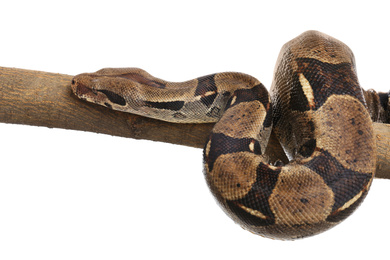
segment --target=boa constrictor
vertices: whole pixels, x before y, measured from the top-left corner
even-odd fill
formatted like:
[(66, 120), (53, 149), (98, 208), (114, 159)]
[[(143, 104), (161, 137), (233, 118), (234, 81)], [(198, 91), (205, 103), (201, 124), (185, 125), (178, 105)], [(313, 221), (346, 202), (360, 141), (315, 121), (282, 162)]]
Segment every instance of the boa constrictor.
[[(253, 233), (268, 237), (282, 239), (295, 239), (313, 235), (335, 226), (352, 213), (365, 197), (373, 180), (376, 162), (376, 150), (371, 117), (375, 120), (381, 120), (388, 104), (388, 95), (363, 91), (359, 85), (356, 73), (353, 53), (345, 44), (331, 37), (316, 31), (307, 31), (283, 46), (277, 61), (270, 96), (262, 84), (252, 76), (240, 73), (219, 73), (180, 83), (168, 82), (154, 77), (141, 69), (133, 68), (102, 69), (96, 72), (77, 75), (72, 82), (72, 90), (79, 98), (117, 110), (176, 123), (194, 123), (217, 122), (210, 134), (204, 149), (204, 160), (205, 176), (209, 187), (223, 209), (234, 221)], [(287, 164), (279, 163), (271, 164), (264, 153), (272, 127), (291, 161)], [(368, 108), (366, 98), (371, 100)]]

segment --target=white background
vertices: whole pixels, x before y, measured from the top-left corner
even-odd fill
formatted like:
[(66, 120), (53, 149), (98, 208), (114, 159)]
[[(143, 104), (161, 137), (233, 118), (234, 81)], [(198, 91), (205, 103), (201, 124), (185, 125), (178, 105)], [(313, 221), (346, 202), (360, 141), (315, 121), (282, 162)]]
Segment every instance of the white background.
[[(390, 181), (376, 179), (367, 198), (357, 212), (334, 229), (314, 237), (292, 242), (274, 241), (251, 234), (233, 223), (219, 208), (208, 190), (202, 174), (202, 150), (148, 141), (140, 141), (90, 133), (16, 125), (0, 124), (0, 259), (278, 259), (387, 259), (388, 251)], [(316, 29), (336, 37), (349, 45), (355, 54), (360, 83), (363, 87), (386, 91), (390, 90), (389, 75), (390, 18), (386, 1), (112, 1), (17, 1), (1, 2), (0, 23), (0, 66), (30, 69), (74, 75), (83, 72), (92, 72), (104, 67), (141, 67), (157, 77), (173, 81), (181, 81), (216, 72), (227, 71), (239, 71), (254, 75), (269, 88), (275, 62), (281, 46), (290, 39), (309, 29)]]

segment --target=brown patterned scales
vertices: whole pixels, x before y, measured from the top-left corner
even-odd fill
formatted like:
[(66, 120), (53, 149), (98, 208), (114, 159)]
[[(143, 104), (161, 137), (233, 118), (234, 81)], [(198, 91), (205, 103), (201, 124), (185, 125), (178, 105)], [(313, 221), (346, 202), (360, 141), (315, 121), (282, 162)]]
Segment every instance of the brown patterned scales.
[[(308, 31), (284, 45), (277, 61), (270, 97), (265, 87), (256, 79), (243, 73), (219, 73), (180, 83), (168, 82), (154, 77), (139, 69), (104, 69), (94, 73), (87, 73), (76, 76), (72, 83), (73, 92), (82, 99), (115, 109), (171, 122), (184, 123), (216, 122), (204, 150), (205, 177), (211, 190), (226, 213), (244, 228), (259, 235), (281, 239), (294, 239), (314, 235), (336, 225), (352, 213), (365, 197), (373, 179), (376, 163), (376, 151), (372, 123), (365, 98), (379, 99), (378, 104), (369, 110), (374, 119), (383, 118), (385, 109), (380, 110), (386, 103), (379, 100), (389, 98), (362, 91), (357, 80), (354, 57), (350, 49), (340, 41), (318, 32)], [(288, 164), (279, 163), (271, 165), (265, 152), (273, 124), (273, 129), (291, 160)]]

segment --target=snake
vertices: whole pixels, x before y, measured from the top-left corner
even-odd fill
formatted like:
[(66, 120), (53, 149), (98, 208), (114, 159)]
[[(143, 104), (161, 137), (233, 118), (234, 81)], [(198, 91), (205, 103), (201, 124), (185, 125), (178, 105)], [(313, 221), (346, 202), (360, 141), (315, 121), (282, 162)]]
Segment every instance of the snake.
[[(244, 229), (261, 236), (274, 239), (291, 240), (312, 236), (334, 227), (348, 217), (362, 202), (367, 194), (374, 177), (376, 162), (376, 149), (372, 122), (385, 120), (390, 94), (363, 90), (358, 82), (354, 55), (346, 44), (326, 34), (316, 31), (307, 31), (284, 44), (277, 59), (270, 91), (257, 79), (247, 74), (236, 72), (217, 73), (182, 82), (169, 82), (153, 76), (140, 68), (106, 68), (93, 73), (83, 73), (74, 77), (71, 84), (72, 91), (78, 98), (116, 110), (174, 123), (216, 123), (205, 143), (203, 154), (205, 180), (214, 197), (225, 213)], [(272, 131), (273, 131), (289, 159), (288, 163), (270, 161), (265, 151)]]

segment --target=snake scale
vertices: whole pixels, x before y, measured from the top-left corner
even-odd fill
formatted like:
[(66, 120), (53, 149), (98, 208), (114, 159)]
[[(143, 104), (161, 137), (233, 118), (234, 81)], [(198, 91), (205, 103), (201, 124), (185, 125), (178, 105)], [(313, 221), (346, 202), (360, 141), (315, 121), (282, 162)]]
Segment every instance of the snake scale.
[[(204, 148), (204, 169), (207, 184), (221, 207), (235, 222), (253, 233), (270, 238), (289, 240), (315, 235), (338, 224), (353, 212), (365, 198), (373, 179), (376, 162), (376, 149), (372, 121), (388, 121), (388, 94), (362, 90), (357, 78), (353, 53), (343, 42), (316, 31), (307, 31), (284, 45), (278, 57), (270, 92), (254, 77), (237, 72), (218, 73), (178, 83), (164, 81), (136, 68), (107, 68), (96, 72), (77, 75), (72, 82), (72, 90), (79, 98), (117, 110), (176, 123), (197, 123), (216, 122)], [(288, 165), (278, 162), (271, 164), (264, 153), (272, 128), (290, 159)]]

